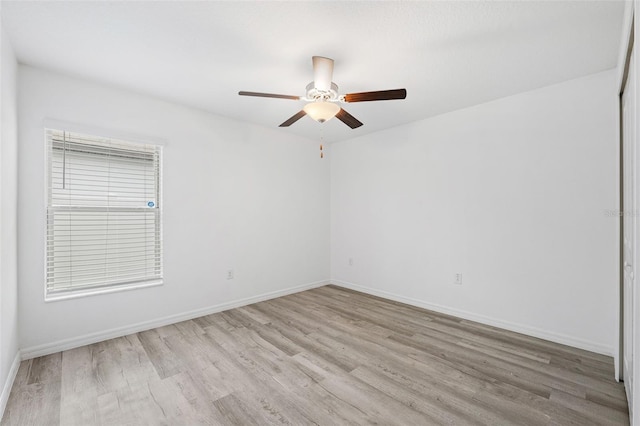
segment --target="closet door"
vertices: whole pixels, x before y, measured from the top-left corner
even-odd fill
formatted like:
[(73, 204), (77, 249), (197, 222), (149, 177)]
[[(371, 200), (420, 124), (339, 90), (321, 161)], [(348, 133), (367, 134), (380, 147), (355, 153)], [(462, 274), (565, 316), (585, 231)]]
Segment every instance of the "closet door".
[(634, 302), (635, 296), (635, 269), (637, 268), (636, 255), (640, 253), (638, 249), (638, 239), (637, 218), (638, 212), (636, 191), (640, 188), (637, 181), (639, 176), (636, 170), (640, 162), (637, 157), (640, 152), (635, 142), (636, 114), (635, 77), (634, 62), (634, 53), (632, 53), (628, 80), (622, 96), (622, 104), (623, 172), (623, 264), (624, 271), (623, 294), (623, 358), (622, 373), (630, 411), (632, 413), (633, 389), (633, 370), (639, 366), (633, 366), (634, 346), (634, 330), (637, 325), (634, 321), (637, 307)]

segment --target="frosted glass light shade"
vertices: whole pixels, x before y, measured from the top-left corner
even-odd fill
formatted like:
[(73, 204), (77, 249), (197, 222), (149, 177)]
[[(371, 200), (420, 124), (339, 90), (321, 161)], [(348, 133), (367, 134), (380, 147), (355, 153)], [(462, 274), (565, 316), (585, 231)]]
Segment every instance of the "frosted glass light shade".
[(331, 102), (320, 101), (318, 102), (313, 102), (306, 104), (303, 108), (306, 114), (318, 122), (322, 123), (332, 118), (340, 111), (340, 107), (336, 104)]

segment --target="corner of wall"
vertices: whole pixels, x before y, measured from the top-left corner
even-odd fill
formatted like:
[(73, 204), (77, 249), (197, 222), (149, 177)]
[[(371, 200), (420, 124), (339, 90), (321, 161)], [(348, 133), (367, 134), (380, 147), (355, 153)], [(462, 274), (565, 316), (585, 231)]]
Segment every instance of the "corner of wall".
[(12, 387), (18, 372), (22, 356), (19, 349), (14, 358), (10, 369), (6, 379), (3, 384), (2, 391), (0, 394), (0, 421), (3, 417), (4, 413), (11, 391)]
[(3, 412), (20, 362), (17, 315), (17, 236), (16, 232), (17, 218), (17, 79), (17, 61), (11, 45), (2, 28), (0, 16), (0, 61), (2, 65), (0, 69), (0, 165), (0, 268), (0, 383), (2, 387), (0, 398), (0, 416)]

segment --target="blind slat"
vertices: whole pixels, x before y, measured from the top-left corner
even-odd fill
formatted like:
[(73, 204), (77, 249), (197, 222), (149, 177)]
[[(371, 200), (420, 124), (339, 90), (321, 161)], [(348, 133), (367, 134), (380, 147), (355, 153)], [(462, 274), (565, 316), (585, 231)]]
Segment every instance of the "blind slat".
[(132, 275), (135, 271), (150, 272), (157, 268), (153, 265), (135, 265), (131, 264), (115, 268), (116, 267), (108, 268), (99, 268), (101, 269), (93, 268), (68, 269), (65, 271), (58, 271), (53, 273), (55, 278), (71, 278), (82, 279), (88, 277), (107, 276), (116, 274), (117, 272), (120, 277), (124, 275)]
[[(47, 285), (48, 294), (63, 294), (70, 291), (84, 290), (98, 288), (107, 288), (128, 283), (129, 281), (123, 281), (111, 279), (105, 280), (96, 280), (83, 282), (82, 285), (73, 285), (69, 284), (65, 285), (60, 285), (55, 287)], [(163, 279), (159, 276), (151, 277), (146, 278), (142, 277), (136, 277), (139, 278), (133, 281), (141, 283)]]

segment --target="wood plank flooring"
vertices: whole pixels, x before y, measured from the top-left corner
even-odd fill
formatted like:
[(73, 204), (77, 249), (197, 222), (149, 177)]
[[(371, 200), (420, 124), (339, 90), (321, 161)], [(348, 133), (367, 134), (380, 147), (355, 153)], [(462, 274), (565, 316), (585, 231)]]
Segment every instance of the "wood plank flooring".
[(1, 425), (303, 425), (382, 424), (386, 425), (469, 424), (505, 425), (509, 424), (548, 425), (629, 424), (623, 384), (613, 381), (613, 362), (611, 358), (336, 287), (328, 286), (22, 362)]

